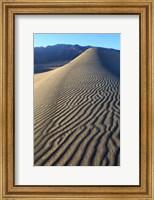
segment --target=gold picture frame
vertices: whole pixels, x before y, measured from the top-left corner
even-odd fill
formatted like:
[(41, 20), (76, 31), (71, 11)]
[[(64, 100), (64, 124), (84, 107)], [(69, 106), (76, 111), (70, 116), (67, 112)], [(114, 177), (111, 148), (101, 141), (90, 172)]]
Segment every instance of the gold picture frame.
[[(0, 199), (9, 199), (13, 200), (18, 199), (58, 199), (56, 200), (65, 199), (105, 199), (119, 199), (150, 200), (154, 199), (154, 106), (153, 102), (154, 96), (154, 25), (154, 4), (152, 0), (69, 0), (38, 0), (1, 0), (0, 5), (1, 14), (0, 22), (1, 26), (0, 31), (0, 48), (1, 52), (0, 67), (0, 106), (1, 110), (0, 113), (2, 113), (0, 123), (0, 164)], [(14, 119), (15, 116), (14, 101), (15, 94), (14, 87), (15, 78), (14, 73), (14, 56), (15, 52), (14, 45), (14, 27), (15, 15), (18, 14), (137, 14), (140, 18), (140, 182), (139, 186), (57, 186), (15, 186), (14, 181), (15, 176), (14, 169)]]

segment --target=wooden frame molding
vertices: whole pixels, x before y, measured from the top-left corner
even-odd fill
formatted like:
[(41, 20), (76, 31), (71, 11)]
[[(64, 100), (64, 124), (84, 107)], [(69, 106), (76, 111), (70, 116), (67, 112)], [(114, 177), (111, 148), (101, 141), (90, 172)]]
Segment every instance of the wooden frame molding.
[[(154, 1), (150, 0), (78, 0), (27, 0), (1, 0), (0, 5), (0, 26), (0, 57), (0, 110), (1, 115), (0, 122), (0, 182), (0, 199), (36, 199), (40, 200), (44, 198), (49, 199), (105, 199), (115, 199), (150, 200), (154, 199), (154, 117), (154, 100), (154, 77), (154, 24), (154, 6)], [(19, 14), (80, 14), (135, 14), (140, 16), (140, 185), (138, 186), (56, 186), (15, 186), (14, 181), (15, 174), (14, 173), (14, 153), (15, 143), (14, 138), (15, 130), (14, 126), (15, 114), (14, 105), (15, 93), (14, 84), (15, 80), (14, 63), (14, 56), (15, 52), (14, 43), (14, 29), (15, 15)]]

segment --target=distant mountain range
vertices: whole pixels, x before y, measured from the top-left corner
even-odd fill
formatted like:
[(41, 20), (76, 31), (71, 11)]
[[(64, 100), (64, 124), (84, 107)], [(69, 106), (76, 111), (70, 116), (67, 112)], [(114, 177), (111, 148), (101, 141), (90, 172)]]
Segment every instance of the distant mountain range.
[[(75, 44), (77, 45), (63, 44), (56, 44), (58, 45), (43, 47), (35, 47), (34, 50), (34, 73), (38, 73), (47, 71), (63, 65), (69, 62), (81, 54), (85, 51), (90, 48), (92, 48), (92, 46), (82, 46)], [(107, 50), (108, 51), (112, 50), (114, 49), (110, 49), (102, 48)], [(114, 51), (118, 51), (116, 50), (114, 50)]]
[(61, 60), (63, 61), (67, 59), (70, 60), (74, 59), (76, 57), (82, 53), (86, 50), (92, 46), (85, 46), (83, 47), (78, 45), (56, 44), (58, 45), (43, 47), (35, 47), (34, 50), (34, 64), (48, 64), (54, 61)]

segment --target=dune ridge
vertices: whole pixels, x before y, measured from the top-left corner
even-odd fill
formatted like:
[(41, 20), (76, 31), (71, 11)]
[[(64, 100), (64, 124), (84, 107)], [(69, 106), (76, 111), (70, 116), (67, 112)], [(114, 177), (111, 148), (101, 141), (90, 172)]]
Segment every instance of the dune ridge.
[(103, 49), (99, 48), (90, 48), (69, 63), (52, 71), (47, 72), (40, 74), (34, 75), (34, 165), (37, 166), (116, 166), (120, 165), (120, 59), (119, 54), (114, 51), (113, 55), (104, 55)]

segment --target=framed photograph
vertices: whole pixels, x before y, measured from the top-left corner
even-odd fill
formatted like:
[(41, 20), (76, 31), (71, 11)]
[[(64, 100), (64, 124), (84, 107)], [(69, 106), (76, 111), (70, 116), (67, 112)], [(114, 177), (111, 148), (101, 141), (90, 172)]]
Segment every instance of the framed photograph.
[(154, 66), (154, 59), (153, 52), (154, 48), (153, 35), (154, 2), (150, 0), (141, 1), (135, 0), (84, 0), (71, 1), (67, 0), (58, 1), (12, 0), (2, 0), (0, 4), (1, 26), (0, 33), (1, 71), (0, 104), (1, 112), (0, 177), (0, 199), (81, 199), (123, 199), (150, 200), (154, 199), (154, 175), (153, 171), (154, 155), (154, 108), (153, 104)]

